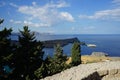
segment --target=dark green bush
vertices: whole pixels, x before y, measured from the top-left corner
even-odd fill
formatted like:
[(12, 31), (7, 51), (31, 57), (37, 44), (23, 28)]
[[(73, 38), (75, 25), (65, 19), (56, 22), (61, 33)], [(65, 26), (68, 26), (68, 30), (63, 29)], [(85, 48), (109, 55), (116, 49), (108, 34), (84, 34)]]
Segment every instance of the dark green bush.
[(72, 48), (71, 59), (72, 57), (71, 65), (76, 66), (80, 64), (81, 62), (81, 55), (80, 54), (81, 50), (80, 43), (76, 42), (75, 41)]

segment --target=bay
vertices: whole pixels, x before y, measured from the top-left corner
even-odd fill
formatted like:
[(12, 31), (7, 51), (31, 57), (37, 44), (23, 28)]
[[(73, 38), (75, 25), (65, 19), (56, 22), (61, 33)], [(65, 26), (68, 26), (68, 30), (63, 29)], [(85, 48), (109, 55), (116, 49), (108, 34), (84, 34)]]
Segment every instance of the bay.
[[(116, 56), (120, 57), (120, 34), (101, 34), (103, 35), (99, 34), (83, 34), (67, 35), (45, 35), (37, 34), (36, 37), (36, 39), (41, 41), (50, 40), (61, 39), (65, 39), (77, 37), (81, 42), (85, 42), (87, 44), (94, 44), (98, 47), (94, 48), (92, 48), (85, 46), (81, 46), (81, 54), (84, 55), (89, 55), (93, 52), (104, 52), (109, 54), (109, 56)], [(64, 53), (68, 56), (72, 55), (71, 54), (71, 52), (72, 44), (68, 44), (68, 45), (63, 47)], [(53, 48), (44, 48), (45, 55), (48, 55), (53, 56), (54, 50)], [(13, 40), (17, 39), (17, 37), (13, 36), (12, 38)]]

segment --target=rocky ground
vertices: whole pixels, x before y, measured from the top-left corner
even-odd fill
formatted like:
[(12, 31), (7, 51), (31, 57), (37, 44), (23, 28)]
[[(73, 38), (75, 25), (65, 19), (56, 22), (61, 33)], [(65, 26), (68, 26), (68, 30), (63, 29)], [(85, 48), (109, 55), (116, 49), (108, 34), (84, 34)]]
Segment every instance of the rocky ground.
[(52, 76), (47, 77), (43, 79), (40, 80), (120, 80), (120, 61), (108, 61), (106, 62), (99, 62), (95, 63), (83, 64), (80, 65), (66, 70), (61, 72), (61, 73), (56, 74)]

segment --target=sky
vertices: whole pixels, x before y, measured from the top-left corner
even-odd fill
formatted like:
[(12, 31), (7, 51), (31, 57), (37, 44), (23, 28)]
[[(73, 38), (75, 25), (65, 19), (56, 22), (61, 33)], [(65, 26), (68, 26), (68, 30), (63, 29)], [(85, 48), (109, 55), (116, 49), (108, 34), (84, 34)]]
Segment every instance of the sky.
[(13, 29), (13, 32), (18, 32), (18, 31), (23, 29), (23, 26), (27, 25), (31, 31), (35, 31), (41, 33), (61, 34), (120, 34), (120, 0), (0, 0), (0, 18), (3, 19), (4, 19), (4, 23), (2, 24), (0, 29), (4, 27), (11, 28)]

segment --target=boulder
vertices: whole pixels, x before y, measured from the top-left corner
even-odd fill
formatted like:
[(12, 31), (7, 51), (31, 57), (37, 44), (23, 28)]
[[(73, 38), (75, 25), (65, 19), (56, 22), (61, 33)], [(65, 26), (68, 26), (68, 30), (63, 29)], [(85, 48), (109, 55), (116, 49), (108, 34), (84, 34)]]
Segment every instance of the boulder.
[(101, 56), (99, 57), (104, 56), (106, 56), (104, 57), (108, 56), (108, 54), (103, 52), (92, 52), (91, 56)]

